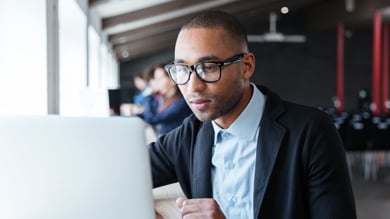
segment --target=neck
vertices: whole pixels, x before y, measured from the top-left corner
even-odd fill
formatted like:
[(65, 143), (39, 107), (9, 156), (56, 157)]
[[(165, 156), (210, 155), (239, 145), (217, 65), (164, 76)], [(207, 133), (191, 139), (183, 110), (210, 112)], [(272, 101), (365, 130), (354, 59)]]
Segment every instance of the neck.
[(244, 91), (242, 96), (240, 100), (234, 109), (230, 112), (214, 120), (221, 128), (225, 129), (229, 128), (234, 121), (239, 117), (249, 103), (253, 93), (253, 89), (251, 85), (249, 85)]

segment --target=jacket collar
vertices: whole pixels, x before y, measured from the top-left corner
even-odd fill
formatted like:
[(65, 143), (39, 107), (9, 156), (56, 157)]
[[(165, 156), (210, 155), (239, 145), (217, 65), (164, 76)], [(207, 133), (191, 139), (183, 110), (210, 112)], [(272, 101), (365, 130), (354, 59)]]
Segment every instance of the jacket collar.
[(273, 171), (276, 159), (284, 137), (286, 132), (285, 128), (276, 121), (282, 115), (285, 110), (284, 105), (279, 96), (262, 86), (257, 86), (260, 90), (267, 98), (262, 120), (260, 123), (260, 131), (258, 141), (255, 175), (254, 206), (254, 218), (258, 218), (264, 196), (268, 186), (271, 174)]

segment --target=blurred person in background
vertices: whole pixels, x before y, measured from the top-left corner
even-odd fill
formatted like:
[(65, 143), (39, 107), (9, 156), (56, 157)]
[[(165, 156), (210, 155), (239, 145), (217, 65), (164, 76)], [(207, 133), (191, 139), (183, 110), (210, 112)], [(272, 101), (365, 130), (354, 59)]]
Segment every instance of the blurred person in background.
[(120, 115), (125, 116), (133, 116), (139, 114), (143, 112), (143, 107), (145, 100), (146, 97), (152, 94), (152, 90), (149, 84), (150, 80), (153, 76), (154, 70), (153, 68), (147, 68), (142, 71), (138, 73), (133, 76), (133, 84), (137, 91), (136, 92), (132, 98), (132, 103), (122, 103), (120, 106)]
[(192, 113), (178, 89), (175, 83), (172, 82), (168, 75), (165, 71), (162, 64), (160, 64), (155, 67), (153, 72), (153, 76), (150, 80), (149, 84), (153, 94), (146, 97), (143, 105), (144, 107), (143, 112), (139, 116), (144, 119), (144, 121), (154, 126), (157, 134), (162, 135), (167, 133), (173, 129), (181, 125), (184, 119)]
[(151, 95), (152, 93), (152, 89), (151, 89), (149, 84), (150, 80), (153, 76), (153, 73), (154, 69), (150, 68), (148, 68), (143, 71), (140, 72), (134, 76), (133, 81), (135, 87), (138, 91), (134, 96), (133, 100), (135, 105), (136, 104), (143, 105), (143, 103), (145, 99), (145, 97)]

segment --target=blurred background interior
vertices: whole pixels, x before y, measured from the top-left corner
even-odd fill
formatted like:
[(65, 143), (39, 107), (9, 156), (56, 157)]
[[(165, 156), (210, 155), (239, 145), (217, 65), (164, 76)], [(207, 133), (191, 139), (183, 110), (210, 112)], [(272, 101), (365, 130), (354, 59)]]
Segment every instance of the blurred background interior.
[[(327, 112), (339, 130), (345, 145), (357, 202), (359, 218), (387, 218), (390, 213), (390, 151), (389, 46), (390, 0), (182, 0), (146, 0), (142, 1), (124, 0), (1, 0), (0, 25), (1, 29), (0, 42), (0, 114), (58, 114), (68, 116), (121, 116), (120, 105), (133, 103), (137, 90), (133, 81), (135, 75), (156, 64), (173, 60), (175, 40), (181, 24), (198, 12), (206, 10), (221, 10), (234, 14), (247, 28), (250, 49), (256, 56), (256, 71), (251, 81), (270, 87), (285, 99), (295, 102), (316, 107)], [(121, 115), (128, 116), (128, 112)]]

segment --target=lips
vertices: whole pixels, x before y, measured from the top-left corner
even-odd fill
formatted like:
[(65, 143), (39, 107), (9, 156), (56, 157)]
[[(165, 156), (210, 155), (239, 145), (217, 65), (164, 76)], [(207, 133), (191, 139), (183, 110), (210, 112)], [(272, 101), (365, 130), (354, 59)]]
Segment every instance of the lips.
[(197, 99), (190, 101), (190, 104), (197, 110), (202, 111), (207, 109), (209, 105), (209, 104), (211, 101), (207, 99)]

